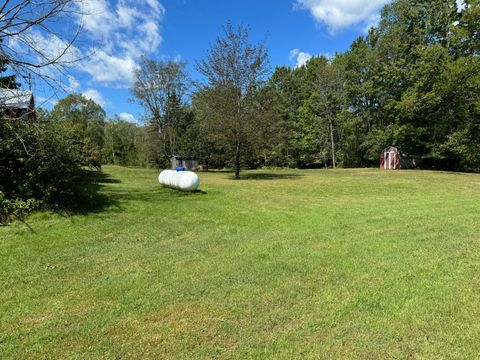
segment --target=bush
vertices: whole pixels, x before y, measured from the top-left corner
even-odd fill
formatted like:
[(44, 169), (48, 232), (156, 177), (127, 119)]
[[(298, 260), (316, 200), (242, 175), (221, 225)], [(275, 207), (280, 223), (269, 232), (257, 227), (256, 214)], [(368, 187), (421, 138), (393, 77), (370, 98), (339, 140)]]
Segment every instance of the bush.
[(25, 201), (17, 198), (13, 200), (5, 198), (4, 194), (0, 190), (0, 224), (5, 224), (9, 222), (14, 218), (18, 219), (22, 219), (26, 214), (38, 208), (40, 204), (40, 202), (34, 199), (28, 199)]
[(16, 119), (0, 119), (0, 191), (2, 195), (0, 207), (2, 211), (1, 220), (5, 222), (14, 217), (20, 216), (40, 206), (55, 210), (65, 208), (82, 190), (80, 186), (82, 174), (82, 157), (75, 151), (75, 147), (62, 132), (60, 127), (55, 122), (41, 123), (31, 123)]

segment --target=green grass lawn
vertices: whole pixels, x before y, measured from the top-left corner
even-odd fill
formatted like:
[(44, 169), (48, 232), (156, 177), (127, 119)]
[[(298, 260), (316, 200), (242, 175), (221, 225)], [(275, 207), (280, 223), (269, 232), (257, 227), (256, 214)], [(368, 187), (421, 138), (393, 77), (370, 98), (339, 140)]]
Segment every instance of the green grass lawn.
[(50, 358), (207, 359), (307, 359), (358, 358), (471, 359), (480, 357), (480, 175), (417, 171), (386, 172), (378, 170), (292, 170), (243, 172), (245, 180), (233, 181), (230, 173), (200, 173), (202, 192), (182, 193), (159, 186), (156, 171), (107, 167), (99, 195), (84, 214), (70, 216), (42, 213), (0, 229), (0, 359)]

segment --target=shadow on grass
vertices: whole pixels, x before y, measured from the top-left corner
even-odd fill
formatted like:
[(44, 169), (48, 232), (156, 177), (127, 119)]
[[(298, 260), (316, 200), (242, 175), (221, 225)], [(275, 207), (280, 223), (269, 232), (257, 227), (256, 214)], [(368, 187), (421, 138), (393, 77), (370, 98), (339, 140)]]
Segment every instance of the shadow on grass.
[(234, 170), (230, 169), (209, 169), (204, 172), (211, 173), (234, 173)]
[[(101, 171), (88, 170), (84, 169), (79, 173), (75, 179), (75, 188), (69, 193), (58, 199), (56, 208), (51, 209), (65, 218), (69, 218), (75, 215), (83, 215), (118, 212), (121, 212), (126, 204), (131, 201), (138, 201), (148, 203), (154, 202), (159, 203), (191, 199), (191, 201), (200, 196), (207, 195), (207, 191), (199, 190), (187, 192), (166, 187), (158, 186), (154, 188), (137, 189), (109, 186), (112, 184), (120, 184), (121, 180), (112, 177), (108, 174)], [(28, 219), (18, 218), (32, 233), (35, 232), (28, 222)]]
[(82, 176), (81, 180), (78, 185), (78, 196), (67, 202), (62, 210), (67, 216), (76, 214), (85, 215), (91, 213), (99, 213), (106, 210), (110, 211), (121, 210), (124, 203), (131, 201), (154, 202), (176, 201), (180, 199), (194, 198), (208, 193), (202, 190), (192, 191), (188, 192), (166, 187), (159, 186), (153, 189), (131, 189), (115, 188), (109, 187), (106, 192), (100, 191), (108, 185), (122, 183), (119, 179), (113, 178), (101, 171), (84, 170)]
[(188, 191), (180, 191), (176, 189), (168, 188), (164, 188), (162, 189), (167, 189), (176, 196), (179, 197), (189, 197), (193, 196), (206, 195), (207, 193), (207, 192), (202, 190)]
[(251, 172), (253, 173), (240, 174), (240, 179), (236, 179), (232, 176), (229, 176), (229, 179), (234, 180), (272, 180), (291, 179), (300, 178), (304, 176), (305, 175), (300, 174), (288, 173), (281, 174), (283, 173), (257, 173)]
[(83, 215), (90, 213), (99, 213), (112, 206), (119, 206), (118, 200), (110, 194), (105, 194), (100, 191), (105, 187), (105, 184), (114, 184), (121, 183), (121, 181), (111, 177), (107, 174), (101, 171), (87, 170), (82, 170), (76, 185), (75, 195), (68, 198), (63, 202), (60, 211), (67, 215), (74, 215), (78, 214)]
[(148, 203), (151, 202), (166, 203), (164, 202), (176, 201), (184, 199), (194, 199), (207, 194), (208, 193), (202, 190), (190, 191), (179, 191), (179, 190), (167, 187), (159, 186), (158, 188), (146, 191), (132, 190), (115, 194), (114, 197), (121, 202), (128, 201), (140, 201)]

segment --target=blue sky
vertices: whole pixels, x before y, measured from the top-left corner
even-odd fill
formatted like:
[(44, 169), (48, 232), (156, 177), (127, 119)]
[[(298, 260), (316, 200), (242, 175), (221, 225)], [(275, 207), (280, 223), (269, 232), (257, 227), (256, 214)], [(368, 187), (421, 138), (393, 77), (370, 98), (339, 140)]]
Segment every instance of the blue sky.
[[(109, 115), (119, 114), (122, 119), (136, 121), (142, 117), (142, 109), (130, 101), (129, 89), (133, 80), (132, 74), (141, 55), (156, 59), (181, 59), (187, 62), (189, 70), (195, 78), (194, 60), (201, 59), (216, 37), (222, 33), (222, 26), (227, 22), (251, 26), (251, 41), (256, 42), (266, 38), (272, 69), (278, 65), (298, 66), (313, 55), (329, 55), (346, 50), (356, 37), (363, 34), (369, 26), (376, 23), (380, 9), (389, 0), (244, 0), (240, 1), (206, 0), (85, 0), (83, 12), (87, 15), (69, 20), (83, 25), (84, 35), (69, 56), (90, 54), (84, 61), (75, 64), (62, 79), (70, 92), (82, 93), (101, 104)], [(53, 94), (51, 90), (38, 84), (34, 89), (37, 95), (37, 102), (48, 108), (66, 94), (60, 91)], [(55, 42), (47, 38), (43, 38), (50, 50)]]

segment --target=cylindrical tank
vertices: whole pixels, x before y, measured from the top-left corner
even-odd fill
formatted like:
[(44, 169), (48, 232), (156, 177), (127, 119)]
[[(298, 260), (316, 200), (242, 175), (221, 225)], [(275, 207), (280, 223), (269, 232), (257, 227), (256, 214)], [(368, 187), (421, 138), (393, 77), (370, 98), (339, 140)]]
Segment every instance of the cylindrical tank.
[(198, 189), (199, 185), (199, 179), (197, 174), (193, 172), (188, 171), (163, 170), (159, 175), (159, 181), (162, 185), (178, 189), (184, 191), (194, 191)]

